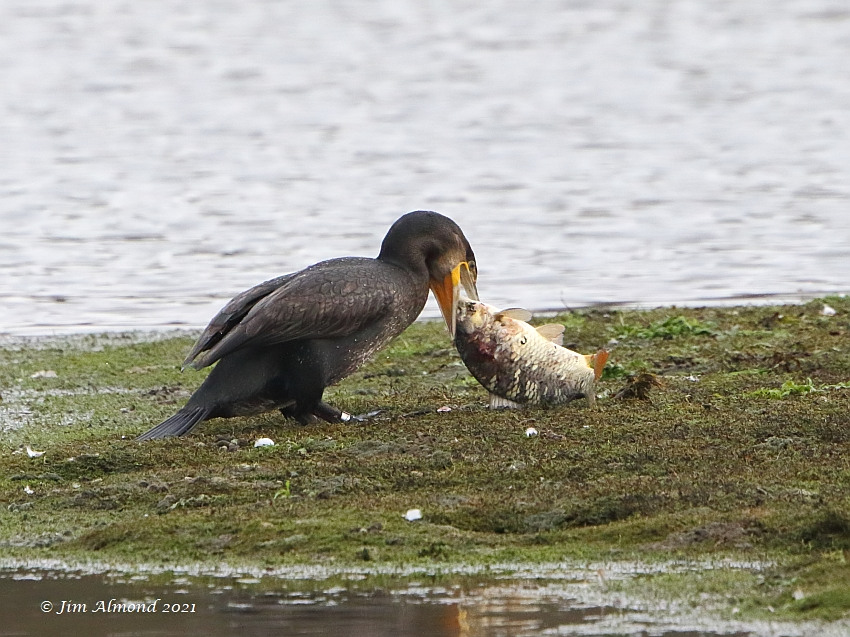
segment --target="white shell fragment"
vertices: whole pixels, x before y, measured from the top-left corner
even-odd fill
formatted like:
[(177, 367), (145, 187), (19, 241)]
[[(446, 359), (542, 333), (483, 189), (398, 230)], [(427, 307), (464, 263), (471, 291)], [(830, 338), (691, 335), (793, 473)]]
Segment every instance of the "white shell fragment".
[(27, 484), (24, 488), (24, 492), (29, 495), (32, 495), (34, 492), (34, 490), (28, 485)]
[(832, 307), (826, 304), (824, 304), (822, 309), (820, 313), (824, 316), (833, 316), (837, 313), (835, 309)]
[(273, 440), (267, 437), (263, 437), (256, 440), (254, 444), (254, 447), (274, 446), (275, 444)]
[(33, 450), (30, 446), (26, 446), (26, 451), (28, 455), (30, 458), (34, 458), (42, 456), (46, 452), (42, 451), (37, 451)]
[(409, 509), (404, 515), (404, 517), (407, 521), (411, 522), (419, 520), (422, 518), (422, 513), (420, 509)]
[(440, 407), (435, 410), (439, 413), (444, 413), (449, 412), (453, 409), (449, 406), (445, 405)]
[(57, 372), (53, 370), (39, 370), (32, 374), (31, 378), (35, 379), (36, 378), (57, 378)]
[(526, 437), (530, 437), (537, 436), (539, 433), (537, 429), (533, 427), (528, 427), (525, 431), (525, 433)]

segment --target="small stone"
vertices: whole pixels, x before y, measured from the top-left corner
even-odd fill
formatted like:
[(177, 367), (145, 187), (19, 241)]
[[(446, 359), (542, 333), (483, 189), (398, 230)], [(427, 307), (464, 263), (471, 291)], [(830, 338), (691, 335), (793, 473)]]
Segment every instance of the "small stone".
[(57, 378), (57, 372), (53, 370), (39, 370), (32, 374), (31, 378), (35, 379), (36, 378)]
[(422, 519), (422, 513), (420, 509), (410, 509), (404, 514), (404, 518), (410, 522), (416, 521)]
[(30, 458), (34, 458), (42, 456), (45, 452), (41, 451), (37, 451), (33, 450), (30, 446), (26, 446), (26, 450), (28, 455)]
[(827, 304), (824, 304), (822, 309), (821, 310), (821, 315), (826, 316), (833, 316), (837, 313), (835, 309)]
[(537, 429), (533, 427), (528, 427), (525, 431), (525, 433), (526, 437), (530, 437), (537, 436), (539, 433)]
[(274, 446), (275, 444), (273, 440), (267, 437), (263, 437), (256, 440), (253, 446), (256, 447)]

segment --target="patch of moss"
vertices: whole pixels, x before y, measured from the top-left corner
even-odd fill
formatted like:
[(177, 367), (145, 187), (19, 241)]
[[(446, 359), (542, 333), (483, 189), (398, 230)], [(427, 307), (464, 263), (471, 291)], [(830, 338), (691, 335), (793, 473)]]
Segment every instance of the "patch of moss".
[(676, 315), (652, 322), (647, 326), (623, 324), (618, 335), (622, 338), (637, 338), (650, 339), (654, 338), (671, 339), (682, 336), (712, 336), (716, 335), (713, 325), (699, 320), (681, 315)]
[(806, 521), (799, 531), (799, 537), (801, 541), (814, 548), (821, 549), (836, 549), (850, 551), (850, 519), (846, 511), (839, 511), (828, 508), (819, 511)]

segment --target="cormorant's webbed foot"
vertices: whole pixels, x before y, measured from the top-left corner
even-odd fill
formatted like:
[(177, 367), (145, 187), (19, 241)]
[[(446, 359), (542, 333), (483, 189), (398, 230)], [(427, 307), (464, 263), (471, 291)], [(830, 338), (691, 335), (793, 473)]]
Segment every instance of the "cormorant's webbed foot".
[(364, 422), (374, 417), (383, 412), (382, 408), (360, 414), (356, 416), (352, 416), (352, 419), (360, 422)]
[(362, 423), (380, 414), (384, 410), (378, 409), (374, 410), (357, 415), (351, 414), (337, 409), (321, 401), (315, 410), (313, 410), (313, 414), (317, 417), (330, 422), (353, 422)]

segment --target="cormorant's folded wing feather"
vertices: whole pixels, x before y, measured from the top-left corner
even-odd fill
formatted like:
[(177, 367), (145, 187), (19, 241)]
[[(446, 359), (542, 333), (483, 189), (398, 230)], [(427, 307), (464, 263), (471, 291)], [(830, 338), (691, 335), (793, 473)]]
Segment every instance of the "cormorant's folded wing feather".
[(243, 319), (257, 302), (278, 288), (295, 275), (287, 274), (264, 282), (242, 292), (229, 301), (210, 322), (198, 339), (183, 363), (183, 367), (191, 365), (200, 352), (206, 351), (212, 348), (226, 336), (229, 331)]
[(254, 301), (238, 321), (230, 320), (226, 332), (207, 348), (201, 348), (193, 363), (196, 368), (208, 366), (230, 353), (248, 344), (252, 346), (268, 346), (306, 338), (335, 338), (350, 334), (369, 324), (387, 317), (397, 299), (397, 281), (373, 259), (346, 258), (323, 262), (290, 276), (276, 288)]

